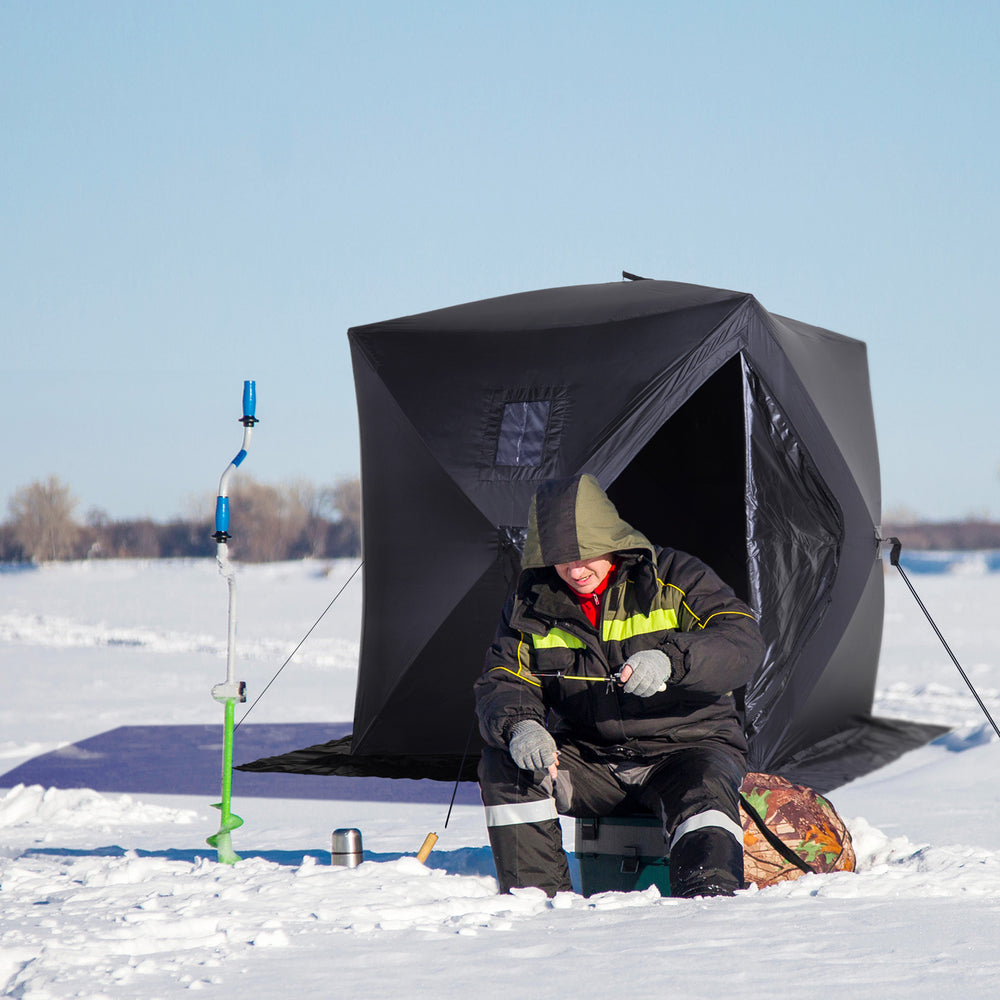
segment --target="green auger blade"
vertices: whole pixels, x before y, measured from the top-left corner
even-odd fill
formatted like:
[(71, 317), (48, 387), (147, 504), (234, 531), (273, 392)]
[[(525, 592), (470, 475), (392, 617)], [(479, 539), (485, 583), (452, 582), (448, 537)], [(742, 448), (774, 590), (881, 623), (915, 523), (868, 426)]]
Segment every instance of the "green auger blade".
[(212, 803), (212, 808), (222, 810), (224, 814), (221, 819), (220, 828), (218, 832), (206, 838), (206, 842), (217, 849), (219, 863), (228, 864), (233, 864), (243, 859), (232, 849), (231, 832), (243, 825), (243, 819), (237, 815), (225, 812), (224, 803)]
[(214, 803), (212, 807), (220, 810), (222, 814), (219, 831), (206, 839), (207, 843), (217, 849), (219, 863), (232, 864), (242, 859), (232, 850), (231, 839), (231, 832), (243, 825), (243, 819), (230, 811), (232, 772), (232, 762), (235, 698), (231, 697), (225, 700), (225, 714), (222, 779), (222, 800), (218, 803)]

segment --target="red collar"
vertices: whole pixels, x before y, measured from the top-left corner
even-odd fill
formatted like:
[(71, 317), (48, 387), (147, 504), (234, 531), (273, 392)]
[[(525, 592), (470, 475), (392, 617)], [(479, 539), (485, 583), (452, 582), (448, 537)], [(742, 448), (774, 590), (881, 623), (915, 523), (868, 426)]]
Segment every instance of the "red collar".
[(569, 588), (570, 592), (582, 609), (591, 625), (597, 627), (599, 621), (602, 596), (608, 587), (617, 569), (616, 564), (612, 564), (606, 576), (592, 593), (581, 594)]

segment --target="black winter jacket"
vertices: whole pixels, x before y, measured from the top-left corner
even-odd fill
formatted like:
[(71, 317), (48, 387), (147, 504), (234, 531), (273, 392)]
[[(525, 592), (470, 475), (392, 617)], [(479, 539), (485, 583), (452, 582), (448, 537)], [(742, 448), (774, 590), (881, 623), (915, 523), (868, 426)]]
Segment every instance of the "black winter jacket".
[[(488, 744), (505, 749), (513, 723), (530, 718), (594, 747), (625, 747), (648, 755), (664, 744), (717, 739), (745, 752), (742, 724), (732, 692), (748, 682), (762, 659), (763, 646), (753, 614), (707, 566), (690, 555), (670, 549), (658, 549), (656, 567), (647, 557), (626, 557), (603, 598), (602, 636), (592, 626), (553, 570), (508, 602), (475, 691), (482, 735)], [(624, 694), (619, 684), (608, 681), (635, 650), (652, 648), (663, 650), (672, 662), (671, 678), (666, 690), (646, 698)], [(677, 626), (656, 627), (656, 610), (675, 613)], [(652, 630), (638, 632), (620, 624), (638, 618), (652, 620)], [(554, 641), (546, 638), (558, 629)]]
[[(590, 531), (587, 550), (547, 549), (546, 505), (532, 506), (524, 568), (515, 593), (508, 601), (475, 691), (481, 734), (488, 745), (506, 749), (513, 724), (529, 718), (598, 750), (649, 755), (675, 744), (706, 740), (719, 741), (745, 753), (746, 743), (733, 692), (748, 683), (763, 658), (763, 644), (753, 612), (701, 560), (677, 550), (655, 547), (621, 520), (595, 482), (584, 476), (580, 496), (591, 490), (597, 495), (598, 514), (576, 502), (577, 535)], [(602, 598), (602, 617), (596, 630), (550, 564), (597, 556), (615, 550), (618, 568)], [(639, 649), (661, 649), (671, 660), (671, 676), (665, 691), (644, 698), (624, 693), (611, 676)], [(628, 546), (624, 551), (612, 548), (612, 540)], [(565, 516), (556, 526), (564, 537)]]

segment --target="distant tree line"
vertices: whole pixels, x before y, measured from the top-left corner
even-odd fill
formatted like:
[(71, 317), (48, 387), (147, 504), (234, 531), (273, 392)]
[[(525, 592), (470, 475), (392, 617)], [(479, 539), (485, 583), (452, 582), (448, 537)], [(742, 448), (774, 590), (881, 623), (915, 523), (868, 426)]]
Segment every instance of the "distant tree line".
[[(76, 502), (69, 487), (54, 476), (20, 487), (7, 503), (8, 519), (0, 524), (0, 562), (36, 562), (92, 558), (157, 558), (214, 556), (216, 549), (214, 538), (214, 497), (205, 497), (204, 516), (157, 522), (147, 518), (114, 520), (101, 511), (91, 511), (81, 524), (75, 517)], [(359, 557), (361, 550), (361, 481), (351, 478), (323, 488), (301, 482), (283, 486), (267, 485), (242, 476), (231, 491), (230, 554), (244, 562), (266, 562), (307, 558)], [(907, 550), (967, 550), (1000, 549), (1000, 523), (976, 518), (946, 522), (927, 522), (889, 515), (882, 527), (882, 537), (898, 537)]]
[(968, 519), (963, 521), (882, 523), (882, 538), (898, 537), (904, 549), (937, 551), (950, 550), (970, 551), (1000, 549), (1000, 523), (982, 519)]
[[(214, 498), (206, 498), (204, 517), (179, 518), (163, 523), (146, 518), (114, 520), (101, 511), (91, 511), (81, 524), (74, 516), (77, 504), (69, 487), (54, 476), (20, 487), (8, 501), (8, 518), (0, 526), (0, 562), (37, 562), (94, 558), (156, 558), (213, 556), (217, 550), (214, 535)], [(249, 563), (307, 558), (359, 557), (361, 548), (360, 523), (361, 519), (360, 480), (346, 479), (326, 488), (304, 483), (273, 487), (243, 476), (230, 491), (231, 506), (229, 551), (232, 557)]]

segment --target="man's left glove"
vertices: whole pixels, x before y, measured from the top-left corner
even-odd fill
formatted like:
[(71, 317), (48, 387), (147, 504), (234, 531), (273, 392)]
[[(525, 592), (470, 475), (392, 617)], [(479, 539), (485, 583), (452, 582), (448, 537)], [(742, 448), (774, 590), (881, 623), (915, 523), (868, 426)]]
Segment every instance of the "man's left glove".
[(522, 720), (513, 726), (509, 743), (509, 753), (515, 764), (521, 769), (539, 771), (545, 770), (557, 762), (556, 743), (548, 731), (535, 720)]
[(671, 662), (667, 654), (659, 650), (641, 650), (631, 655), (622, 667), (622, 672), (627, 665), (632, 672), (624, 683), (623, 692), (641, 697), (647, 697), (665, 689), (672, 672)]

